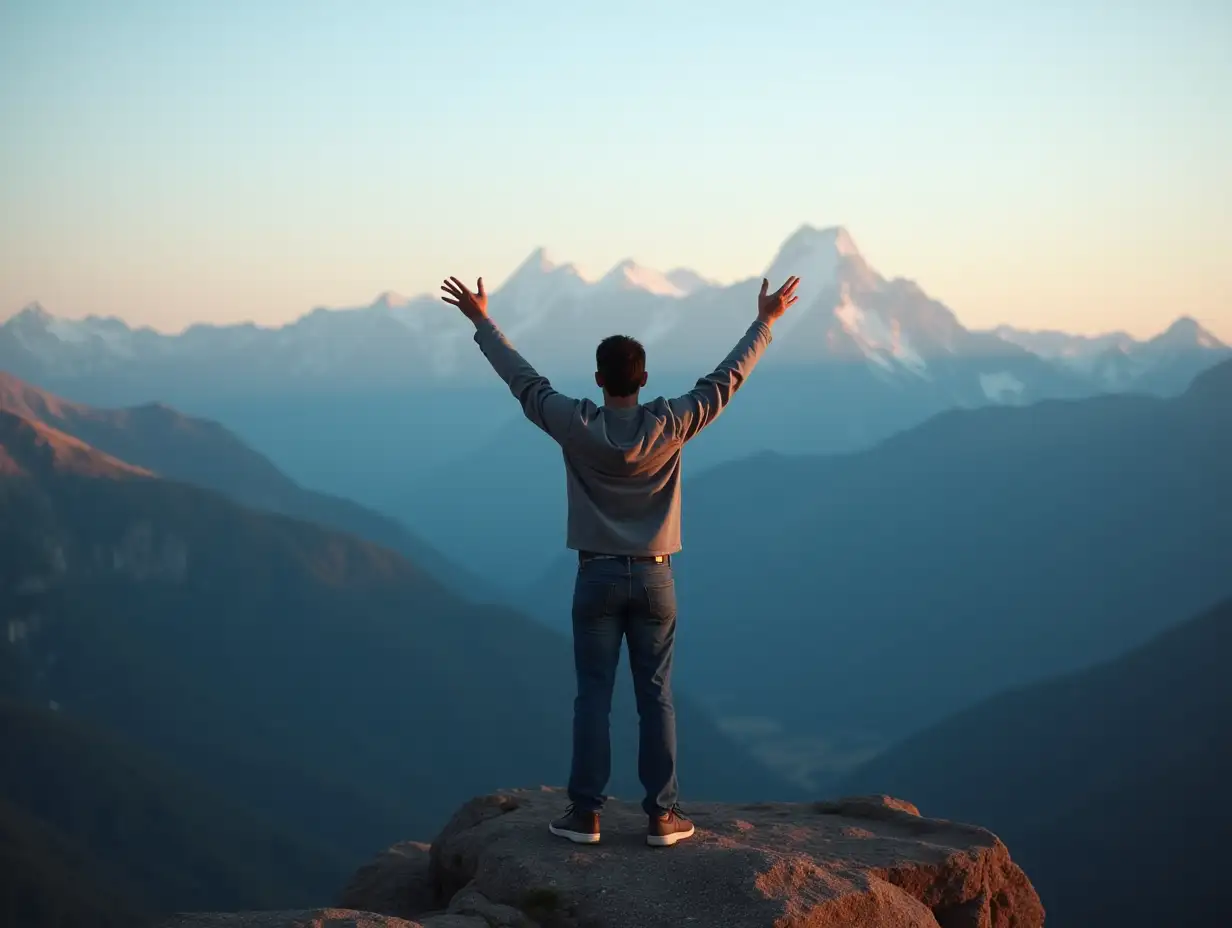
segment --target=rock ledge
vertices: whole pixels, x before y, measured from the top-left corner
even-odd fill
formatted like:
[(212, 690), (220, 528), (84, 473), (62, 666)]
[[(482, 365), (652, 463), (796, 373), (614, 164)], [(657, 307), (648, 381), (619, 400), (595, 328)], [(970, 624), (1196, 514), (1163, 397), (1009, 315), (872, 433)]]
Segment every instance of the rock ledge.
[(1045, 916), (1036, 892), (1001, 841), (983, 828), (921, 817), (911, 804), (880, 795), (814, 803), (701, 804), (687, 808), (698, 829), (695, 837), (669, 850), (644, 845), (645, 817), (636, 804), (611, 801), (603, 814), (603, 841), (597, 846), (575, 846), (548, 834), (546, 821), (560, 813), (564, 800), (558, 789), (516, 790), (477, 798), (461, 807), (432, 845), (398, 844), (359, 872), (341, 899), (345, 909), (304, 912), (177, 916), (163, 928), (506, 928), (843, 928), (1039, 928)]

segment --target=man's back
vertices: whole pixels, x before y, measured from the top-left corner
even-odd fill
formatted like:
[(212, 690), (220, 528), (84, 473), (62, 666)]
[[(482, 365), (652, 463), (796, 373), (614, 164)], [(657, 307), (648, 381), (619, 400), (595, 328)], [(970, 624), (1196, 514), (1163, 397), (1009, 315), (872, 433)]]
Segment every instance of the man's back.
[(579, 402), (576, 423), (562, 443), (568, 501), (567, 548), (624, 555), (666, 555), (680, 550), (680, 486), (683, 442), (678, 439), (666, 401), (661, 399), (652, 404), (618, 408), (597, 406), (589, 401)]
[(560, 443), (564, 457), (568, 500), (567, 547), (580, 551), (639, 556), (675, 554), (681, 549), (680, 506), (681, 453), (685, 444), (721, 413), (772, 340), (770, 325), (761, 319), (754, 322), (725, 360), (689, 392), (673, 399), (659, 398), (641, 405), (601, 405), (560, 395), (515, 351), (492, 321), (486, 319), (476, 325), (475, 341), (521, 403), (528, 418)]

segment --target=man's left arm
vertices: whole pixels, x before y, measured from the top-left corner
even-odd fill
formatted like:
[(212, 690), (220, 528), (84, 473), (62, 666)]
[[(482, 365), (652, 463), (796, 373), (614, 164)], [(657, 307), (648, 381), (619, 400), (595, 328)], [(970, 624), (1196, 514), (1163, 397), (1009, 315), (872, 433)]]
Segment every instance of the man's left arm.
[(472, 292), (455, 277), (450, 277), (441, 287), (448, 294), (441, 299), (457, 307), (476, 327), (475, 340), (493, 368), (521, 403), (527, 418), (559, 443), (563, 444), (575, 418), (578, 401), (555, 391), (548, 380), (537, 372), (516, 350), (487, 314), (487, 298), (482, 279), (478, 279), (477, 292)]

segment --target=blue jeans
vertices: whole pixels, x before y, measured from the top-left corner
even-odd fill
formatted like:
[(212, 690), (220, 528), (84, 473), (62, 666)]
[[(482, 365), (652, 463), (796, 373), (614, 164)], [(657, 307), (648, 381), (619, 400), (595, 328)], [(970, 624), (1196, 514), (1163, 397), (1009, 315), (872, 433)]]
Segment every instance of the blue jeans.
[(677, 797), (675, 716), (670, 683), (677, 613), (674, 579), (670, 563), (633, 562), (623, 559), (591, 559), (578, 566), (572, 612), (577, 688), (574, 710), (572, 763), (567, 795), (579, 811), (598, 811), (604, 802), (611, 766), (609, 723), (614, 683), (623, 638), (627, 639), (640, 730), (638, 770), (646, 794), (642, 807), (651, 815), (674, 806)]

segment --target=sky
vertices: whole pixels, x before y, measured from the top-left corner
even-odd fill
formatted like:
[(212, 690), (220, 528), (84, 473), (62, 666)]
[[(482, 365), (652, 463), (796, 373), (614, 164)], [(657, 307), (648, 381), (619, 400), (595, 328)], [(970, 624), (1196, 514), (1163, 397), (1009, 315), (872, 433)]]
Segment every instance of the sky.
[(683, 265), (725, 282), (760, 274), (784, 239), (803, 223), (846, 226), (868, 261), (885, 275), (911, 277), (974, 328), (1009, 322), (1023, 327), (1153, 334), (1184, 313), (1232, 342), (1232, 5), (1224, 0), (826, 2), (822, 0), (620, 1), (211, 0), (0, 0), (0, 319), (36, 299), (58, 316), (104, 314), (174, 332), (195, 321), (281, 323), (319, 306), (363, 306), (382, 291), (433, 292), (444, 275), (484, 276), (490, 290), (538, 245), (596, 277), (626, 256), (660, 270)]

